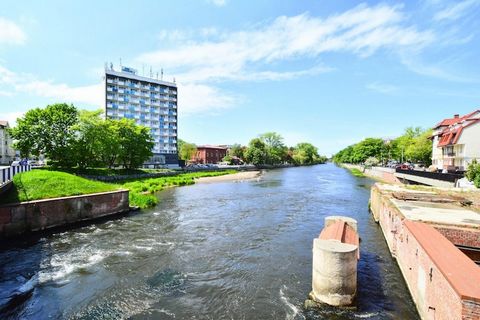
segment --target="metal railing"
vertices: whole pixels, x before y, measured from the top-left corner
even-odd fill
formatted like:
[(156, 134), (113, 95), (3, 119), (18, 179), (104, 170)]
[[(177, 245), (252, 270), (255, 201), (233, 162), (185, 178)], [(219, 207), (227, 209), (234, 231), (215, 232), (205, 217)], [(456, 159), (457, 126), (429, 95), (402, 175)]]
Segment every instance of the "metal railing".
[(12, 166), (0, 169), (0, 185), (2, 185), (12, 180), (15, 175), (19, 173), (28, 171), (32, 170), (30, 165), (20, 165), (18, 166)]
[(451, 182), (455, 183), (457, 180), (463, 178), (464, 175), (460, 174), (446, 173), (441, 173), (424, 171), (412, 170), (404, 170), (397, 168), (395, 171), (398, 173), (423, 177), (426, 178), (444, 181)]

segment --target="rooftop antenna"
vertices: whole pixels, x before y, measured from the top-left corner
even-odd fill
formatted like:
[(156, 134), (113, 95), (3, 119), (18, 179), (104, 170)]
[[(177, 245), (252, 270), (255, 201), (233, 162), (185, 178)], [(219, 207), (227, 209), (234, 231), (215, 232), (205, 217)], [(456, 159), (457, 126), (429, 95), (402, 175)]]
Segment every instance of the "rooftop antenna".
[(158, 81), (158, 79), (159, 74), (157, 70), (156, 74), (156, 78)]
[(121, 58), (119, 59), (120, 65), (120, 70), (122, 70), (122, 59)]
[(163, 75), (164, 73), (163, 68), (161, 68), (161, 80), (163, 80)]
[(150, 66), (150, 78), (153, 78), (153, 75), (152, 66)]
[(176, 83), (175, 77), (173, 77), (173, 83)]
[(114, 70), (113, 65), (112, 61), (111, 63), (110, 61), (110, 69), (113, 71)]
[(145, 64), (142, 63), (142, 76), (146, 77), (145, 76)]
[(109, 70), (108, 69), (108, 64), (106, 61), (104, 64), (105, 71)]

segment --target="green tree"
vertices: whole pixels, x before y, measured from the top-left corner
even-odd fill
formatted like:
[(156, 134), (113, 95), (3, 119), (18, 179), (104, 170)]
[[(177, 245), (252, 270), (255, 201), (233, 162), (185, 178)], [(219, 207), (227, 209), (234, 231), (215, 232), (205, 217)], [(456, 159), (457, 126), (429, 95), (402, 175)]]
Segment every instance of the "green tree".
[(180, 159), (187, 161), (192, 159), (192, 157), (196, 154), (197, 150), (197, 148), (195, 144), (186, 142), (186, 141), (179, 139), (178, 141), (178, 145), (179, 155)]
[(367, 158), (372, 157), (381, 158), (384, 151), (384, 143), (383, 139), (375, 138), (367, 138), (353, 146), (352, 155), (352, 163), (363, 163)]
[(118, 158), (122, 165), (127, 169), (132, 169), (140, 166), (153, 155), (152, 150), (154, 143), (149, 128), (135, 124), (134, 120), (128, 119), (117, 120), (118, 122), (119, 145), (120, 145)]
[(33, 155), (38, 156), (42, 153), (55, 164), (62, 166), (72, 166), (75, 161), (75, 157), (72, 153), (72, 144), (75, 138), (75, 132), (74, 127), (78, 121), (78, 113), (76, 108), (72, 105), (63, 103), (59, 104), (48, 105), (45, 109), (36, 108), (29, 111), (22, 117), (17, 119), (17, 126), (10, 130), (11, 137), (16, 140), (15, 147), (20, 150), (22, 156), (26, 156)]
[(283, 141), (283, 137), (279, 134), (275, 132), (268, 132), (263, 134), (259, 137), (263, 142), (265, 146), (266, 155), (265, 156), (265, 164), (275, 165), (284, 162), (288, 153), (288, 148), (284, 145)]
[(72, 152), (76, 160), (76, 163), (79, 168), (94, 167), (102, 164), (99, 158), (99, 150), (101, 147), (102, 137), (108, 133), (103, 131), (101, 127), (102, 121), (100, 117), (102, 110), (92, 111), (81, 110), (79, 113), (79, 120), (77, 124), (72, 127), (76, 133), (76, 139), (72, 141)]
[(292, 157), (294, 161), (295, 164), (303, 165), (308, 164), (313, 164), (317, 163), (320, 159), (320, 157), (318, 153), (318, 149), (316, 147), (309, 143), (303, 142), (305, 143), (301, 143), (297, 144), (293, 151), (293, 153)]
[(119, 157), (119, 151), (121, 147), (120, 131), (121, 123), (119, 120), (112, 120), (108, 119), (98, 123), (98, 130), (101, 134), (97, 138), (95, 146), (95, 153), (97, 157), (101, 164), (110, 168), (114, 167)]
[(265, 164), (266, 163), (267, 155), (267, 147), (262, 139), (258, 138), (253, 138), (249, 143), (244, 155), (245, 157), (245, 161), (252, 164), (257, 165)]
[(230, 149), (229, 148), (228, 155), (231, 157), (237, 157), (241, 159), (244, 159), (244, 150), (245, 148), (239, 144), (233, 144)]

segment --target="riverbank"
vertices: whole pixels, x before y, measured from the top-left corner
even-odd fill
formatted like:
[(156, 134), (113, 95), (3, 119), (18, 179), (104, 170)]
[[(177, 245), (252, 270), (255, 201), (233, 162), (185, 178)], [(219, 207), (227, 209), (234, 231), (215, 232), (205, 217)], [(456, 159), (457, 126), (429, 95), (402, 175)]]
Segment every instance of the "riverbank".
[(201, 177), (196, 180), (197, 183), (205, 183), (224, 182), (229, 181), (238, 182), (250, 180), (259, 178), (262, 174), (262, 171), (246, 171), (242, 172), (239, 172), (227, 175), (218, 176), (206, 177)]
[(391, 168), (377, 167), (367, 167), (360, 165), (341, 163), (343, 164), (338, 164), (339, 166), (347, 169), (354, 175), (358, 177), (367, 177), (375, 180), (379, 182), (395, 184), (401, 184), (401, 182), (394, 176), (395, 170)]
[(28, 172), (17, 174), (14, 178), (13, 183), (13, 187), (3, 195), (0, 204), (12, 204), (35, 200), (43, 200), (71, 196), (78, 196), (124, 189), (129, 190), (129, 200), (130, 206), (142, 208), (143, 209), (155, 206), (159, 202), (155, 194), (167, 187), (180, 186), (194, 184), (196, 179), (204, 177), (213, 177), (239, 173), (233, 170), (180, 173), (173, 176), (168, 176), (155, 178), (131, 179), (109, 183), (92, 180), (88, 179), (64, 172), (48, 170), (33, 170)]

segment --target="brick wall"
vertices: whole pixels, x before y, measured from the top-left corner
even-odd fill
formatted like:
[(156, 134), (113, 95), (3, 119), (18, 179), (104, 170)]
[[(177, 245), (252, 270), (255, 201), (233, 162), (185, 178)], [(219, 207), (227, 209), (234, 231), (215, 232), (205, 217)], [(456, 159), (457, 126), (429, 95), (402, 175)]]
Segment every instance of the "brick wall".
[(445, 227), (435, 226), (436, 229), (455, 245), (460, 245), (474, 247), (480, 247), (480, 230), (476, 229), (470, 229), (449, 227), (449, 228)]
[(4, 238), (11, 237), (34, 231), (44, 230), (52, 227), (63, 226), (84, 220), (88, 220), (118, 213), (127, 212), (129, 209), (128, 190), (121, 190), (119, 191), (109, 192), (78, 196), (33, 201), (16, 204), (0, 206), (0, 238)]
[[(422, 319), (480, 319), (480, 285), (475, 288), (475, 284), (480, 283), (480, 269), (454, 246), (451, 239), (461, 240), (465, 243), (472, 243), (478, 236), (477, 229), (470, 232), (460, 229), (441, 228), (438, 231), (429, 225), (418, 222), (407, 221), (401, 213), (391, 202), (389, 193), (381, 190), (373, 185), (371, 193), (371, 210), (375, 220), (379, 222), (392, 255), (396, 258), (415, 304)], [(412, 224), (420, 224), (422, 228), (415, 234), (406, 226)], [(447, 234), (450, 238), (443, 236), (443, 234)], [(468, 286), (474, 284), (473, 288)]]

